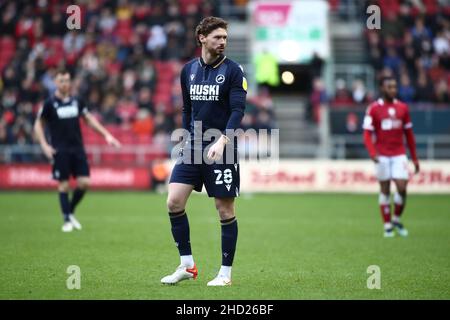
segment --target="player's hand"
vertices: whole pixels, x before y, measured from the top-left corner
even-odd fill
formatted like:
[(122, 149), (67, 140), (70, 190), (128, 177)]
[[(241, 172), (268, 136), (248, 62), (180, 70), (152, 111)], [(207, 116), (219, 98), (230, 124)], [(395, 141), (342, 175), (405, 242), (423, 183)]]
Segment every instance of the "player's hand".
[(207, 156), (208, 159), (216, 161), (220, 159), (222, 157), (224, 149), (226, 143), (226, 139), (222, 136), (218, 139), (218, 141), (213, 144), (209, 150)]
[(46, 144), (42, 146), (43, 151), (46, 157), (50, 160), (52, 160), (54, 155), (56, 154), (56, 150), (50, 145), (48, 144)]
[(371, 158), (373, 162), (374, 160), (374, 163), (379, 163), (379, 160), (377, 155), (376, 155)]
[(415, 163), (414, 161), (415, 173), (416, 174), (418, 174), (420, 171), (420, 166), (418, 161), (416, 161)]
[(117, 148), (119, 148), (121, 147), (121, 143), (114, 137), (111, 135), (106, 135), (105, 139), (108, 144), (108, 145), (113, 146)]

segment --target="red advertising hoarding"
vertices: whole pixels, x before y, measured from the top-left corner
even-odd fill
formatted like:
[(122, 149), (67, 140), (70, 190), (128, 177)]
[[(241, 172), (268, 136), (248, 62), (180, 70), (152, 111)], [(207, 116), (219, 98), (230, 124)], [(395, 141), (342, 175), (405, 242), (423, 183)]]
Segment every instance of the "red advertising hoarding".
[[(142, 190), (149, 189), (151, 185), (151, 178), (149, 169), (144, 167), (94, 167), (91, 167), (91, 189), (104, 189), (108, 190), (121, 189)], [(56, 188), (56, 183), (51, 176), (51, 167), (48, 165), (0, 165), (0, 189), (7, 190), (32, 189), (52, 189)], [(71, 181), (72, 185), (75, 182)]]

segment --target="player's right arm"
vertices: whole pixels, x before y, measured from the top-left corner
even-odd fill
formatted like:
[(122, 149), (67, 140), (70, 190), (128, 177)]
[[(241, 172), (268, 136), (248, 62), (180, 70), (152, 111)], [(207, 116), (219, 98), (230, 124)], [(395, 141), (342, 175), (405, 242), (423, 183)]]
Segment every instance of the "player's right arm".
[(187, 65), (185, 65), (181, 72), (180, 77), (180, 83), (182, 91), (183, 104), (182, 109), (182, 124), (184, 129), (188, 131), (190, 131), (191, 122), (192, 108), (189, 92), (187, 90)]
[(373, 141), (374, 123), (372, 110), (374, 109), (370, 105), (367, 109), (364, 119), (363, 126), (363, 131), (364, 143), (371, 159), (376, 163), (378, 163), (378, 157), (376, 149), (374, 144)]
[(44, 104), (39, 111), (34, 125), (34, 131), (36, 138), (38, 141), (46, 157), (50, 160), (51, 160), (56, 152), (56, 150), (48, 143), (46, 139), (44, 130), (45, 124), (45, 117), (47, 116), (49, 107), (47, 103), (44, 103)]

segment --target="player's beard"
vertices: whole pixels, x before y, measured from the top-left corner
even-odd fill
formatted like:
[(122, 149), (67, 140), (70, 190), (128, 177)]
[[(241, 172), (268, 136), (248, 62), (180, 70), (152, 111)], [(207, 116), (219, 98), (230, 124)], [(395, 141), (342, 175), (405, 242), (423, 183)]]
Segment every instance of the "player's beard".
[(70, 94), (70, 88), (59, 88), (58, 91), (61, 96), (66, 97)]
[(212, 48), (208, 50), (211, 55), (218, 56), (224, 53), (226, 46), (224, 45), (219, 45), (215, 47), (212, 47)]
[(225, 50), (225, 46), (218, 46), (215, 51), (216, 52), (216, 56), (217, 55), (223, 54)]

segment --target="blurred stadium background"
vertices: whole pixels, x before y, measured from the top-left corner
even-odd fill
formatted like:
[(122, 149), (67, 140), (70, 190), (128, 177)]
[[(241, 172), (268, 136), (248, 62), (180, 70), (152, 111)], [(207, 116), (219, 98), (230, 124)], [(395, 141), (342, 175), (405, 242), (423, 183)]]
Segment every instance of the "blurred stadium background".
[[(69, 298), (74, 296), (63, 288), (65, 274), (59, 274), (69, 263), (79, 263), (92, 273), (86, 279), (92, 286), (75, 297), (94, 298), (291, 298), (449, 298), (448, 215), (449, 195), (435, 195), (431, 193), (450, 193), (450, 4), (448, 0), (309, 0), (289, 1), (203, 0), (120, 0), (64, 1), (48, 0), (20, 1), (0, 0), (0, 190), (55, 190), (49, 166), (33, 136), (32, 125), (41, 103), (54, 89), (52, 76), (58, 67), (65, 66), (73, 72), (74, 93), (86, 99), (90, 109), (125, 146), (120, 150), (109, 149), (102, 139), (82, 122), (82, 129), (90, 163), (93, 189), (144, 190), (154, 189), (163, 192), (170, 171), (171, 131), (181, 126), (181, 95), (178, 76), (183, 63), (199, 54), (194, 37), (195, 26), (204, 16), (215, 15), (229, 20), (229, 41), (226, 54), (244, 67), (249, 83), (247, 106), (242, 128), (279, 129), (279, 161), (277, 171), (266, 176), (264, 161), (244, 163), (241, 170), (242, 202), (238, 202), (242, 240), (236, 268), (237, 287), (228, 291), (228, 295), (205, 293), (198, 283), (185, 292), (141, 286), (141, 272), (150, 274), (148, 281), (159, 282), (158, 268), (176, 263), (165, 215), (165, 195), (132, 192), (120, 194), (98, 192), (89, 195), (79, 209), (86, 230), (67, 239), (55, 234), (59, 227), (57, 198), (53, 192), (0, 192), (2, 258), (1, 298)], [(431, 194), (412, 197), (406, 210), (412, 235), (407, 243), (381, 244), (381, 225), (375, 193), (378, 187), (373, 175), (373, 166), (364, 148), (361, 125), (365, 107), (378, 96), (377, 79), (389, 73), (399, 80), (399, 98), (410, 105), (422, 171), (411, 179), (411, 192)], [(208, 256), (218, 248), (215, 217), (211, 216), (212, 202), (194, 196), (191, 209), (198, 217), (192, 227), (199, 255)], [(392, 269), (385, 279), (395, 289), (378, 294), (365, 288), (365, 268), (374, 262)], [(68, 30), (66, 8), (72, 4), (81, 6), (81, 30)], [(381, 30), (368, 30), (366, 9), (374, 3), (381, 8)], [(254, 279), (255, 262), (261, 267), (261, 278)], [(196, 241), (199, 231), (212, 242)], [(214, 261), (203, 261), (203, 267), (213, 269)], [(328, 192), (319, 195), (297, 194), (314, 191)], [(286, 283), (282, 288), (275, 280), (282, 276)], [(257, 212), (261, 220), (249, 217), (248, 212)], [(298, 250), (287, 250), (292, 243), (298, 243)], [(269, 192), (275, 194), (261, 195), (252, 192)], [(274, 260), (264, 259), (268, 251)], [(370, 195), (349, 194), (367, 191)]]
[[(228, 0), (135, 1), (131, 0), (103, 1), (2, 1), (0, 27), (0, 164), (1, 188), (38, 188), (51, 186), (44, 158), (33, 136), (32, 126), (36, 113), (42, 102), (55, 88), (51, 78), (57, 67), (66, 66), (74, 73), (74, 93), (86, 99), (91, 110), (125, 146), (120, 152), (106, 147), (103, 139), (83, 124), (83, 132), (90, 162), (94, 169), (93, 179), (94, 187), (149, 188), (165, 180), (169, 167), (164, 165), (172, 147), (169, 134), (181, 124), (181, 100), (178, 76), (183, 63), (200, 53), (194, 38), (194, 27), (203, 16), (218, 15), (230, 21), (227, 55), (244, 66), (250, 85), (246, 114), (242, 128), (280, 129), (280, 159), (311, 159), (298, 168), (304, 174), (299, 177), (286, 166), (274, 179), (280, 190), (315, 189), (301, 181), (315, 180), (318, 162), (321, 169), (331, 166), (326, 160), (368, 159), (361, 137), (361, 123), (365, 108), (377, 95), (377, 79), (384, 74), (393, 74), (399, 79), (399, 98), (410, 104), (420, 159), (432, 161), (450, 159), (450, 44), (450, 6), (448, 1), (428, 0), (358, 1), (354, 0), (304, 1), (285, 1), (281, 6), (262, 1)], [(365, 185), (362, 189), (375, 190), (369, 161), (352, 165), (353, 171), (342, 162), (338, 170), (323, 178), (333, 182), (333, 176)], [(436, 189), (450, 188), (448, 163), (425, 165), (420, 181), (431, 180), (437, 183)], [(375, 3), (381, 8), (382, 29), (368, 30), (366, 8)], [(66, 8), (72, 4), (80, 5), (81, 13), (81, 30), (68, 30)], [(256, 190), (267, 189), (250, 180), (244, 177), (244, 186)], [(249, 179), (259, 175), (254, 171)]]

